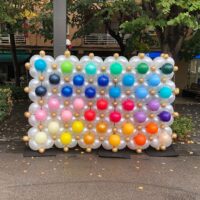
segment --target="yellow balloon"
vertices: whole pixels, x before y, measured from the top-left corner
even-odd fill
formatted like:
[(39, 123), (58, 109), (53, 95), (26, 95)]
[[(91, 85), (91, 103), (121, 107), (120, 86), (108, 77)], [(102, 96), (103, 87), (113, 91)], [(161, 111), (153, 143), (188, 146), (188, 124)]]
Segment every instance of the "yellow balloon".
[(63, 145), (67, 145), (71, 143), (72, 139), (72, 135), (68, 132), (63, 132), (60, 136), (60, 140)]
[(113, 135), (110, 135), (109, 139), (109, 143), (114, 147), (118, 147), (120, 144), (120, 140), (121, 142), (120, 136), (116, 134), (111, 134)]
[(34, 139), (37, 144), (45, 144), (47, 140), (47, 134), (44, 132), (37, 132), (34, 138)]
[(56, 121), (51, 121), (48, 125), (48, 130), (51, 135), (57, 134), (59, 131), (59, 127), (60, 129), (59, 123)]
[(75, 121), (72, 123), (72, 129), (74, 133), (81, 133), (83, 131), (84, 127), (84, 125), (82, 121), (77, 121), (79, 120)]
[(125, 122), (122, 126), (122, 131), (124, 135), (131, 135), (134, 131), (134, 127), (132, 123), (128, 122), (126, 124)]

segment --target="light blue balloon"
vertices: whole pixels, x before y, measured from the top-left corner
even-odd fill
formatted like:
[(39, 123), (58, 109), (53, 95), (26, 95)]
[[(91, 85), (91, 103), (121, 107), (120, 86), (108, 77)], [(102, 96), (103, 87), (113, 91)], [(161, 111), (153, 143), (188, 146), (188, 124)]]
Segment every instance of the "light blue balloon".
[(159, 95), (160, 97), (165, 99), (169, 98), (172, 94), (172, 91), (170, 87), (166, 86), (162, 87), (159, 91)]
[(135, 81), (134, 76), (131, 74), (125, 74), (123, 77), (122, 82), (124, 86), (129, 86), (127, 87), (133, 86), (133, 85)]
[(143, 86), (140, 86), (135, 89), (135, 94), (136, 98), (141, 99), (147, 98), (145, 97), (149, 94), (148, 93), (147, 89)]
[(155, 74), (153, 74), (149, 76), (147, 80), (149, 86), (154, 87), (158, 86), (159, 85), (161, 81), (159, 75)]
[(113, 98), (119, 98), (121, 94), (121, 88), (117, 86), (112, 86), (111, 88), (110, 86), (109, 93), (110, 97)]
[(39, 60), (36, 60), (34, 64), (35, 68), (37, 71), (44, 72), (45, 71), (47, 67), (47, 63), (42, 59), (37, 59)]
[(95, 64), (96, 63), (90, 62), (86, 64), (85, 69), (86, 73), (89, 75), (95, 75), (97, 70), (97, 68)]

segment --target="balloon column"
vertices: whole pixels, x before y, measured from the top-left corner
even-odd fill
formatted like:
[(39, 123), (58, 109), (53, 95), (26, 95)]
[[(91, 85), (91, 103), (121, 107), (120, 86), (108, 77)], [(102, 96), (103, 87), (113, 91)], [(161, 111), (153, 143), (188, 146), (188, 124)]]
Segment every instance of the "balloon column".
[(67, 151), (77, 145), (89, 152), (93, 149), (97, 149), (102, 145), (105, 149), (115, 151), (127, 147), (139, 153), (150, 146), (158, 150), (164, 150), (171, 145), (173, 137), (177, 137), (172, 132), (170, 126), (178, 115), (174, 110), (172, 104), (179, 91), (175, 86), (174, 82), (171, 80), (178, 68), (174, 64), (174, 60), (166, 54), (163, 54), (154, 60), (141, 53), (137, 56), (132, 57), (129, 61), (124, 57), (115, 54), (103, 60), (91, 53), (89, 56), (83, 56), (80, 60), (66, 51), (64, 55), (58, 56), (55, 60), (41, 51), (39, 55), (33, 56), (25, 66), (29, 71), (32, 78), (25, 90), (33, 103), (30, 105), (29, 110), (25, 114), (32, 128), (29, 129), (28, 135), (23, 138), (29, 145), (31, 149), (42, 153), (47, 149), (52, 148), (54, 145)]

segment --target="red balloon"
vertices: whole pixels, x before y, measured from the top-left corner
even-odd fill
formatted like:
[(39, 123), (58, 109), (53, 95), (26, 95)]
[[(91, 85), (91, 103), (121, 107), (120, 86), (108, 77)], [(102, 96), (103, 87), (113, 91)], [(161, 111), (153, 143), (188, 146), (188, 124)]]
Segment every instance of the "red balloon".
[(86, 110), (84, 114), (85, 120), (89, 121), (93, 121), (95, 119), (96, 115), (95, 111), (93, 110)]
[(124, 110), (128, 111), (132, 111), (134, 108), (134, 102), (130, 99), (126, 99), (128, 100), (125, 100), (122, 104)]
[(98, 109), (101, 110), (103, 110), (107, 109), (108, 105), (108, 101), (107, 100), (102, 98), (103, 99), (98, 99), (96, 104)]
[(111, 121), (115, 123), (119, 122), (121, 119), (121, 113), (116, 111), (114, 111), (110, 113), (110, 117), (109, 115)]

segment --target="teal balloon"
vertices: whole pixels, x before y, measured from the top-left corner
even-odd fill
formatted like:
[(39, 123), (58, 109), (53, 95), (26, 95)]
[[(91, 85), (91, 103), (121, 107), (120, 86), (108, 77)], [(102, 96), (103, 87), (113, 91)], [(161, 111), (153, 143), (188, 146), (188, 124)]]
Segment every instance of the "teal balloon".
[(170, 97), (172, 95), (172, 91), (170, 87), (165, 86), (161, 88), (159, 92), (159, 96), (162, 98), (166, 99)]
[(121, 64), (117, 62), (115, 62), (111, 64), (110, 69), (110, 73), (113, 75), (120, 75), (122, 72), (123, 68)]
[(89, 75), (95, 75), (97, 71), (97, 66), (92, 62), (90, 62), (86, 64), (85, 69), (86, 73)]
[(45, 71), (47, 67), (47, 63), (42, 59), (37, 59), (39, 60), (36, 60), (34, 64), (35, 68), (37, 71), (44, 72)]

